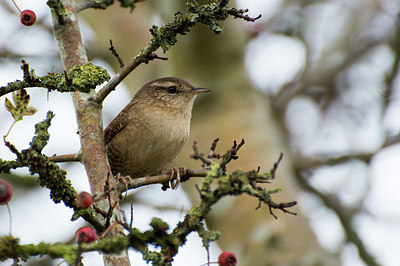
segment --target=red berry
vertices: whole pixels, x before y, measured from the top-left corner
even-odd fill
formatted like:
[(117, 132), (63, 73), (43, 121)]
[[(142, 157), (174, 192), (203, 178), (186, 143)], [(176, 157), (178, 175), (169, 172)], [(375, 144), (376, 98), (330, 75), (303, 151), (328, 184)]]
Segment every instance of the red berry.
[(82, 192), (78, 194), (76, 200), (78, 206), (82, 209), (86, 209), (90, 207), (92, 205), (93, 201), (93, 197), (87, 192)]
[(3, 180), (0, 180), (0, 205), (2, 205), (6, 204), (11, 200), (12, 196), (12, 189), (11, 185), (7, 182)]
[(28, 26), (32, 26), (35, 22), (36, 21), (36, 17), (35, 13), (31, 10), (23, 10), (20, 14), (20, 21), (23, 25)]
[(83, 243), (81, 242), (88, 243), (92, 242), (96, 240), (96, 234), (94, 230), (90, 227), (83, 227), (79, 229), (78, 230), (76, 233), (76, 240), (78, 244), (79, 244)]
[(237, 265), (237, 259), (234, 253), (230, 252), (224, 252), (220, 254), (218, 258), (218, 265), (221, 266), (233, 266)]

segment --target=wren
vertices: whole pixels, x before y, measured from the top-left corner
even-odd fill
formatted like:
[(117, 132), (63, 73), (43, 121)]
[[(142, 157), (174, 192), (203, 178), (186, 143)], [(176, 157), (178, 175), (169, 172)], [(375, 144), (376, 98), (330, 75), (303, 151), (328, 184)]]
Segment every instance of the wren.
[(174, 159), (175, 159), (189, 137), (191, 115), (194, 101), (197, 94), (210, 91), (210, 89), (202, 88), (196, 88), (188, 82), (179, 78), (169, 77), (165, 77), (148, 82), (137, 92), (133, 98), (115, 118), (111, 122), (104, 131), (104, 135), (108, 159), (110, 164), (113, 175), (117, 174), (134, 178), (163, 174)]

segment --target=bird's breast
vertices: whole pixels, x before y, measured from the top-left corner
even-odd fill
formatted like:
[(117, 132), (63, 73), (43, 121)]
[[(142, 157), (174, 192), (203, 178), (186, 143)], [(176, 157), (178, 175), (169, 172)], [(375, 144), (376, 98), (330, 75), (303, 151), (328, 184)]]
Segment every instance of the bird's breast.
[(148, 175), (154, 175), (162, 173), (176, 157), (189, 137), (190, 125), (190, 113), (165, 112), (159, 112), (153, 109), (152, 113), (147, 112), (140, 115), (140, 123), (133, 121), (109, 143), (108, 150), (110, 161), (114, 174), (120, 173), (124, 175), (129, 175), (132, 177), (136, 177)]

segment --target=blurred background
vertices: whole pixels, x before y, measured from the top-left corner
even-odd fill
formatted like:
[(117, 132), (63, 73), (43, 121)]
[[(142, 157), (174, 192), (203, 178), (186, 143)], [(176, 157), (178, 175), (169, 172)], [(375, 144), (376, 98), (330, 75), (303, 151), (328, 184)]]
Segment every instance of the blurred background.
[[(153, 61), (138, 68), (104, 101), (104, 127), (129, 102), (133, 94), (147, 81), (164, 76), (176, 76), (187, 80), (196, 86), (212, 88), (213, 92), (197, 98), (193, 115), (190, 140), (173, 165), (199, 169), (200, 163), (189, 159), (192, 142), (196, 140), (201, 151), (207, 152), (213, 140), (220, 137), (217, 152), (224, 153), (235, 140), (245, 139), (246, 143), (239, 153), (240, 158), (229, 165), (231, 170), (238, 169), (251, 170), (260, 166), (262, 171), (269, 171), (283, 151), (284, 158), (278, 169), (276, 180), (265, 187), (283, 189), (273, 197), (276, 202), (298, 201), (295, 216), (275, 211), (276, 219), (270, 215), (267, 206), (255, 211), (259, 201), (247, 196), (227, 198), (216, 204), (207, 221), (208, 229), (221, 231), (222, 237), (210, 250), (211, 261), (216, 261), (220, 251), (233, 251), (238, 257), (239, 265), (398, 265), (400, 258), (400, 209), (396, 207), (399, 201), (400, 154), (399, 137), (400, 121), (399, 74), (400, 42), (399, 19), (400, 2), (396, 0), (339, 0), (313, 1), (275, 0), (265, 1), (237, 0), (233, 5), (249, 9), (249, 15), (255, 17), (262, 13), (262, 18), (253, 23), (230, 18), (223, 24), (224, 34), (216, 36), (204, 26), (198, 25), (186, 35), (178, 37), (178, 43), (166, 55), (159, 51), (157, 55), (168, 57), (168, 61)], [(119, 70), (118, 62), (108, 50), (110, 38), (124, 61), (129, 62), (151, 38), (148, 29), (154, 24), (160, 26), (170, 21), (177, 10), (185, 10), (183, 0), (147, 0), (139, 3), (132, 13), (116, 4), (104, 10), (87, 10), (80, 13), (80, 25), (90, 61), (107, 69), (111, 76)], [(50, 13), (43, 0), (18, 1), (20, 8), (34, 10), (39, 21), (31, 28), (20, 25), (18, 11), (9, 0), (0, 2), (0, 87), (22, 77), (20, 59), (25, 59), (38, 75), (63, 71), (52, 31)], [(56, 205), (48, 198), (49, 191), (36, 186), (36, 176), (30, 176), (26, 169), (18, 169), (11, 175), (0, 175), (14, 186), (14, 195), (10, 205), (12, 213), (12, 235), (21, 238), (21, 243), (58, 242), (73, 241), (75, 230), (84, 225), (83, 221), (70, 222), (72, 211), (61, 204)], [(38, 109), (37, 114), (16, 124), (8, 138), (19, 150), (27, 148), (34, 132), (34, 124), (44, 119), (46, 112), (51, 109), (56, 115), (50, 128), (51, 139), (44, 151), (47, 155), (73, 153), (79, 151), (79, 139), (70, 95), (33, 88), (28, 90), (32, 105)], [(193, 179), (174, 191), (162, 192), (159, 184), (130, 192), (123, 206), (128, 221), (130, 217), (130, 203), (134, 203), (134, 226), (146, 231), (151, 217), (158, 216), (167, 221), (172, 228), (199, 199), (195, 187), (199, 180)], [(197, 235), (193, 233), (175, 258), (173, 265), (200, 265), (207, 262), (207, 255)], [(79, 163), (64, 163), (60, 166), (68, 171), (68, 177), (78, 191), (89, 191), (89, 186), (84, 169)], [(3, 106), (5, 97), (0, 98), (0, 135), (5, 135), (14, 120)], [(8, 234), (9, 220), (6, 207), (0, 205), (0, 235)], [(45, 258), (29, 259), (26, 265), (54, 265), (62, 261)], [(96, 252), (84, 255), (84, 265), (98, 265), (103, 261)], [(0, 159), (14, 160), (13, 154), (1, 143)], [(130, 254), (133, 265), (146, 265), (139, 254), (131, 250)], [(0, 265), (12, 264), (11, 259)]]

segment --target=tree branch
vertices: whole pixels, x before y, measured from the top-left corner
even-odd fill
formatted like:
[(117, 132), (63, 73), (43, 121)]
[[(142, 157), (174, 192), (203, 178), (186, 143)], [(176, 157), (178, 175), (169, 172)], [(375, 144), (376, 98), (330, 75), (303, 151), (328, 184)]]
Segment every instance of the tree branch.
[(81, 154), (80, 153), (76, 153), (74, 154), (70, 154), (58, 155), (54, 155), (50, 157), (49, 158), (50, 161), (55, 163), (66, 162), (80, 162), (81, 158)]
[[(90, 185), (92, 195), (101, 195), (105, 193), (105, 183), (109, 175), (111, 175), (111, 170), (107, 161), (102, 124), (102, 106), (87, 100), (96, 92), (92, 87), (88, 93), (75, 92), (71, 95), (73, 100), (81, 146), (81, 161), (85, 167)], [(47, 3), (51, 9), (52, 14), (54, 35), (56, 39), (60, 52), (60, 54), (65, 70), (68, 71), (78, 65), (86, 65), (88, 61), (78, 22), (77, 11), (74, 5), (74, 1), (64, 0), (49, 0)], [(117, 190), (118, 184), (117, 180), (111, 179), (108, 185), (110, 198), (100, 200), (96, 206), (106, 213), (112, 208), (113, 210), (111, 223), (115, 220), (120, 220), (119, 194)], [(129, 258), (125, 250), (118, 254), (111, 254), (103, 253), (103, 259), (105, 264), (120, 265), (129, 265)], [(93, 213), (103, 227), (102, 230), (109, 221), (100, 212)], [(110, 232), (113, 236), (123, 234), (123, 228), (118, 226)]]
[(33, 69), (29, 71), (29, 65), (22, 59), (23, 66), (21, 67), (24, 71), (24, 79), (8, 83), (6, 86), (0, 87), (0, 97), (8, 93), (25, 88), (40, 87), (48, 89), (49, 91), (68, 92), (73, 92), (78, 91), (87, 93), (94, 89), (97, 86), (110, 79), (108, 73), (102, 68), (89, 63), (84, 65), (77, 65), (73, 67), (67, 72), (62, 74), (58, 73), (50, 73), (46, 76), (41, 76), (43, 77), (36, 76)]
[(198, 5), (197, 1), (191, 0), (187, 0), (187, 11), (186, 15), (180, 12), (175, 13), (174, 21), (160, 27), (153, 25), (150, 31), (153, 36), (146, 47), (142, 49), (140, 53), (127, 65), (118, 73), (99, 91), (90, 99), (99, 104), (111, 93), (122, 80), (142, 63), (146, 63), (159, 57), (153, 53), (159, 48), (162, 48), (165, 54), (177, 41), (177, 36), (186, 34), (197, 23), (201, 23), (209, 27), (214, 33), (218, 34), (222, 33), (222, 29), (219, 25), (220, 21), (226, 20), (229, 15), (238, 18), (242, 18), (246, 20), (247, 16), (242, 16), (248, 10), (227, 9), (227, 5), (229, 1), (222, 0), (214, 3), (202, 5)]
[[(134, 189), (140, 187), (153, 184), (163, 184), (167, 183), (172, 180), (176, 180), (176, 177), (171, 177), (171, 175), (167, 173), (162, 175), (153, 176), (139, 177), (139, 178), (121, 177), (117, 178), (120, 182), (120, 192), (124, 192), (130, 189)], [(208, 170), (196, 170), (184, 169), (186, 170), (179, 169), (180, 173), (180, 182), (184, 182), (188, 181), (192, 177), (206, 177)]]

